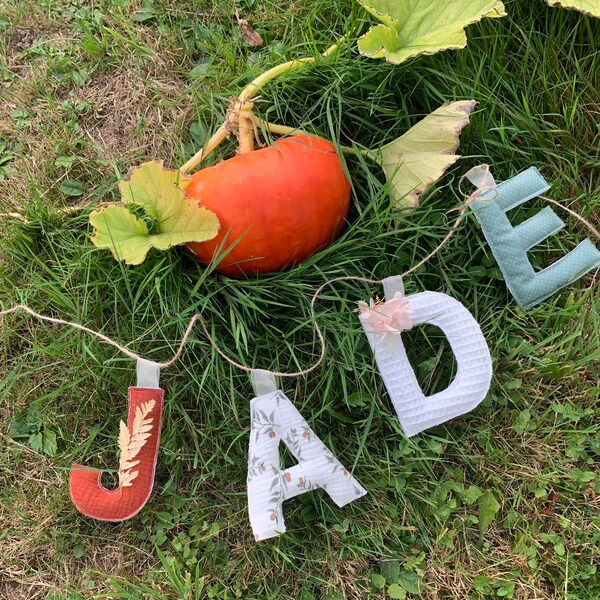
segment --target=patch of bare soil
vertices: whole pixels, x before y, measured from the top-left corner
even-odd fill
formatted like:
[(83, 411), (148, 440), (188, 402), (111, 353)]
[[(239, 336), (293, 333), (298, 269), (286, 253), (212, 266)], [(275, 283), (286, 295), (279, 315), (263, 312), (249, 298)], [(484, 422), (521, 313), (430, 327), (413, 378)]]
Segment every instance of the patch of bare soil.
[(12, 46), (18, 53), (34, 45), (39, 37), (39, 33), (35, 30), (24, 27), (17, 27), (14, 32), (12, 39), (14, 40)]
[(60, 41), (60, 40), (68, 37), (69, 33), (61, 30), (54, 25), (41, 21), (37, 23), (33, 22), (25, 25), (17, 25), (8, 30), (6, 37), (6, 46), (3, 58), (7, 68), (18, 76), (25, 76), (31, 67), (30, 60), (25, 57), (24, 53), (44, 40), (51, 38), (55, 38)]
[(122, 157), (143, 155), (155, 158), (169, 158), (172, 153), (178, 128), (184, 119), (186, 111), (177, 100), (181, 94), (177, 82), (149, 74), (143, 76), (125, 71), (121, 71), (93, 79), (82, 91), (82, 99), (91, 103), (93, 116), (84, 121), (83, 126), (88, 136), (101, 154), (117, 154)]

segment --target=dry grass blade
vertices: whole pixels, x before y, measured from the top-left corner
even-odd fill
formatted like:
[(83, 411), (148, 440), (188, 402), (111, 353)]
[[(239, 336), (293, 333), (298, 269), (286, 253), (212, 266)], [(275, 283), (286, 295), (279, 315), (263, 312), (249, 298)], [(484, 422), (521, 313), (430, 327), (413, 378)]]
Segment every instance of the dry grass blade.
[(123, 421), (120, 422), (120, 430), (118, 442), (120, 451), (119, 472), (119, 483), (120, 487), (132, 486), (132, 481), (138, 476), (138, 471), (132, 471), (133, 468), (139, 464), (140, 460), (133, 460), (138, 454), (141, 449), (146, 443), (151, 434), (153, 418), (147, 418), (148, 414), (151, 412), (155, 405), (155, 400), (150, 400), (136, 408), (131, 434)]

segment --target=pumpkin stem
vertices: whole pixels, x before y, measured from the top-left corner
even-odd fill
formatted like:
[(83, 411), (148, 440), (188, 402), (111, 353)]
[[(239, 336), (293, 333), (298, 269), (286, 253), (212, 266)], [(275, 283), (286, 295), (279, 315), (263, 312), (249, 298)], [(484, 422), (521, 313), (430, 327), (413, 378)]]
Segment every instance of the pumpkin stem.
[(180, 166), (180, 171), (185, 174), (201, 163), (201, 161), (225, 139), (229, 136), (231, 132), (226, 125), (226, 121), (208, 141), (205, 147), (201, 148), (198, 152), (181, 167)]
[(258, 135), (257, 128), (254, 116), (250, 110), (241, 110), (238, 115), (238, 152), (240, 154), (246, 154), (254, 150), (254, 144), (255, 136), (258, 141)]
[[(263, 120), (257, 117), (253, 116), (254, 121), (263, 129), (269, 133), (286, 136), (293, 135), (320, 137), (313, 133), (297, 128), (271, 123)], [(348, 154), (355, 155), (357, 152), (366, 158), (380, 165), (383, 163), (377, 151), (364, 148), (360, 148), (356, 146), (350, 147), (339, 144), (338, 147), (343, 153)]]
[[(269, 82), (286, 73), (303, 67), (307, 64), (316, 63), (316, 57), (307, 57), (289, 61), (276, 66), (266, 71), (256, 78), (243, 89), (239, 96), (240, 100), (252, 100), (264, 86)], [(332, 55), (338, 50), (339, 46), (345, 37), (332, 45), (322, 53), (322, 57), (328, 57)]]
[[(224, 139), (237, 130), (240, 143), (239, 152), (243, 154), (252, 151), (254, 147), (251, 133), (257, 134), (256, 125), (250, 112), (252, 105), (251, 101), (268, 82), (288, 72), (316, 62), (316, 57), (307, 57), (286, 62), (268, 70), (255, 79), (243, 89), (239, 96), (228, 109), (225, 121), (208, 141), (205, 147), (200, 150), (179, 169), (184, 174), (196, 168)], [(328, 57), (334, 54), (338, 49), (345, 36), (341, 40), (331, 46), (323, 52), (322, 57)], [(246, 127), (250, 132), (243, 132)], [(240, 115), (247, 110), (248, 114)]]
[[(206, 145), (202, 148), (180, 168), (181, 173), (186, 173), (190, 171), (200, 164), (219, 144), (233, 133), (237, 133), (240, 123), (240, 118), (244, 120), (246, 114), (251, 114), (253, 103), (248, 100), (243, 100), (233, 97), (230, 105), (227, 111), (225, 121), (208, 141)], [(249, 151), (253, 150), (252, 146)]]

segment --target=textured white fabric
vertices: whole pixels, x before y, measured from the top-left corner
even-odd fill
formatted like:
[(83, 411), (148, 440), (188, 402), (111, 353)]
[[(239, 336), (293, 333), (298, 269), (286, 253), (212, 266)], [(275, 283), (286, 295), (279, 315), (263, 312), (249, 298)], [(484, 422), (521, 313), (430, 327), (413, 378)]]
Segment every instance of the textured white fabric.
[[(341, 507), (366, 494), (364, 489), (341, 464), (312, 430), (291, 402), (281, 390), (276, 389), (255, 397), (251, 402), (251, 426), (247, 484), (250, 523), (256, 540), (263, 540), (286, 532), (282, 509), (282, 501), (322, 487), (337, 505)], [(284, 443), (297, 460), (298, 464), (286, 470), (281, 468), (278, 449), (280, 442)], [(269, 385), (269, 372), (252, 373), (253, 385), (260, 390)]]
[(491, 189), (496, 187), (496, 182), (489, 168), (485, 165), (477, 165), (469, 170), (464, 176), (479, 189)]
[(253, 369), (251, 372), (251, 381), (256, 396), (261, 396), (276, 391), (277, 387), (276, 379), (273, 373), (269, 371), (260, 369)]
[(145, 388), (159, 389), (160, 367), (156, 362), (143, 359), (138, 359), (137, 364), (137, 382), (136, 387)]
[[(374, 333), (369, 325), (361, 321), (376, 359), (377, 364), (405, 434), (410, 437), (426, 429), (472, 410), (484, 399), (489, 389), (492, 373), (492, 366), (490, 353), (478, 323), (461, 303), (445, 294), (428, 291), (408, 296), (414, 326), (425, 323), (439, 326), (446, 335), (457, 362), (457, 373), (449, 388), (428, 397), (423, 394), (406, 354), (400, 333), (384, 335)], [(391, 299), (394, 292), (403, 290), (398, 277), (392, 277), (384, 281), (386, 300)]]

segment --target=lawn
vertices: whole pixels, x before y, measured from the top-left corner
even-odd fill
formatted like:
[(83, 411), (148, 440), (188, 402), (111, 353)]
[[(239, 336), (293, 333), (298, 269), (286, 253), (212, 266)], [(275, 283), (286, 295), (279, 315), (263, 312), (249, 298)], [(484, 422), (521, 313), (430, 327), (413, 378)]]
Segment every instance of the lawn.
[[(355, 39), (376, 21), (353, 0), (240, 1), (239, 9), (266, 41), (263, 47), (247, 47), (234, 17), (234, 2), (153, 0), (41, 1), (0, 0), (0, 211), (24, 213), (27, 224), (10, 218), (0, 221), (0, 302), (4, 308), (17, 303), (98, 329), (153, 361), (171, 358), (191, 316), (201, 311), (222, 349), (239, 362), (261, 368), (296, 371), (311, 365), (319, 349), (310, 314), (310, 295), (328, 278), (351, 274), (380, 279), (412, 267), (444, 238), (462, 201), (457, 180), (470, 166), (486, 162), (500, 182), (534, 164), (553, 186), (547, 195), (568, 205), (597, 226), (600, 215), (600, 54), (600, 21), (535, 0), (506, 1), (507, 16), (470, 26), (468, 48), (419, 58), (399, 66), (357, 56)], [(247, 374), (221, 360), (197, 327), (180, 361), (161, 375), (167, 397), (154, 494), (138, 517), (113, 525), (80, 516), (69, 499), (68, 472), (73, 461), (114, 472), (117, 461), (118, 420), (126, 416), (127, 387), (135, 381), (135, 363), (93, 337), (18, 315), (3, 316), (0, 394), (0, 598), (256, 599), (489, 598), (598, 600), (600, 531), (600, 298), (597, 271), (530, 310), (522, 310), (511, 296), (475, 218), (470, 214), (442, 253), (405, 280), (406, 292), (443, 291), (466, 305), (480, 323), (495, 362), (490, 395), (475, 411), (409, 439), (403, 435), (354, 310), (357, 302), (382, 293), (379, 287), (346, 281), (329, 288), (315, 306), (327, 343), (326, 361), (307, 377), (283, 380), (282, 387), (319, 436), (369, 492), (341, 510), (320, 490), (285, 503), (286, 535), (256, 544), (247, 521), (246, 477), (251, 386)], [(66, 207), (117, 199), (116, 185), (132, 165), (157, 158), (173, 169), (184, 163), (222, 122), (231, 97), (264, 69), (295, 57), (316, 56), (343, 34), (349, 34), (339, 53), (267, 85), (256, 105), (259, 116), (318, 134), (347, 146), (370, 147), (392, 139), (444, 102), (475, 98), (479, 104), (461, 138), (461, 158), (423, 198), (419, 210), (400, 215), (392, 210), (382, 172), (357, 152), (343, 156), (354, 185), (349, 225), (339, 241), (289, 271), (234, 280), (206, 270), (177, 247), (164, 254), (154, 250), (140, 267), (127, 267), (90, 243), (89, 210), (65, 211)], [(427, 325), (405, 334), (410, 359), (426, 394), (446, 388), (456, 367), (443, 333)], [(536, 269), (555, 261), (588, 236), (580, 223), (560, 212), (568, 226), (529, 253)], [(514, 223), (531, 216), (545, 206), (539, 198), (514, 211)], [(488, 526), (480, 521), (491, 495), (500, 506)], [(207, 160), (210, 165), (235, 152), (230, 140)]]

